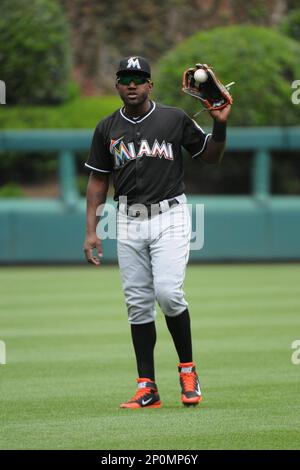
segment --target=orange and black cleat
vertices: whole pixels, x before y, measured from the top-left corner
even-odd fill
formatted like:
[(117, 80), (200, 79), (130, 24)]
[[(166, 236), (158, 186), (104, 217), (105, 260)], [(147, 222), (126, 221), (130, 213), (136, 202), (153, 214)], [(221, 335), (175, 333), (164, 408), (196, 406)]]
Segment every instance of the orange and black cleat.
[(161, 403), (156, 384), (150, 379), (146, 378), (137, 378), (138, 388), (134, 396), (127, 402), (120, 405), (120, 408), (129, 408), (133, 409), (140, 408), (161, 408)]
[(201, 391), (200, 386), (200, 382), (197, 374), (195, 370), (195, 366), (193, 362), (188, 363), (180, 363), (178, 366), (178, 371), (180, 375), (180, 383), (182, 391), (181, 399), (182, 403), (186, 406), (194, 406), (198, 404), (202, 399)]

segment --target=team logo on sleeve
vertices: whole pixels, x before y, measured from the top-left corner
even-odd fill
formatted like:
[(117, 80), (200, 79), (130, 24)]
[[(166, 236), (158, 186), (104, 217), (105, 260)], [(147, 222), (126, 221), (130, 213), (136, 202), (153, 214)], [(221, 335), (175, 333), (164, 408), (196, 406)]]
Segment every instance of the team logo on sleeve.
[(156, 138), (153, 144), (154, 145), (150, 145), (147, 140), (142, 140), (138, 148), (136, 148), (134, 142), (125, 143), (123, 140), (124, 136), (117, 139), (111, 139), (110, 148), (110, 152), (114, 158), (114, 168), (119, 168), (128, 162), (128, 161), (143, 157), (144, 156), (155, 158), (170, 160), (174, 160), (172, 145), (172, 143), (168, 143), (164, 141), (161, 143), (159, 143)]

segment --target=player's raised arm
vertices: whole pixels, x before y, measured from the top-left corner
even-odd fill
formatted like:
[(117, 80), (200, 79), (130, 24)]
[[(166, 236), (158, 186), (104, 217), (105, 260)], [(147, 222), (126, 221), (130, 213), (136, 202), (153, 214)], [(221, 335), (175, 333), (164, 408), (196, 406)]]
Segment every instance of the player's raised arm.
[[(102, 255), (102, 250), (101, 241), (97, 236), (96, 229), (99, 219), (99, 215), (96, 215), (97, 208), (101, 205), (105, 203), (109, 184), (109, 174), (105, 173), (101, 173), (91, 172), (88, 182), (86, 199), (87, 201), (86, 226), (86, 236), (84, 244), (84, 252), (88, 262), (96, 266), (100, 266), (100, 259)], [(97, 256), (93, 256), (93, 249), (96, 249)]]
[(231, 105), (227, 105), (225, 108), (218, 110), (213, 110), (209, 111), (214, 121), (212, 134), (203, 153), (202, 159), (208, 163), (212, 164), (216, 164), (221, 162), (225, 148), (226, 140), (226, 136), (227, 120), (231, 109)]

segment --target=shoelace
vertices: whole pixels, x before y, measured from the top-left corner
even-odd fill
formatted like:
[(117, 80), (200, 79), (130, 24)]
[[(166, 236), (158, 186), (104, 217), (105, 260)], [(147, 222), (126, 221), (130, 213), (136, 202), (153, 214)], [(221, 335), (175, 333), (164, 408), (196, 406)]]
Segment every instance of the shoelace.
[(196, 382), (196, 376), (195, 372), (190, 372), (192, 373), (182, 373), (180, 374), (180, 378), (181, 378), (183, 383), (184, 391), (193, 391), (195, 390)]
[(135, 394), (130, 400), (131, 403), (131, 401), (135, 401), (137, 400), (144, 395), (151, 393), (152, 389), (150, 387), (147, 387), (138, 389), (137, 390)]

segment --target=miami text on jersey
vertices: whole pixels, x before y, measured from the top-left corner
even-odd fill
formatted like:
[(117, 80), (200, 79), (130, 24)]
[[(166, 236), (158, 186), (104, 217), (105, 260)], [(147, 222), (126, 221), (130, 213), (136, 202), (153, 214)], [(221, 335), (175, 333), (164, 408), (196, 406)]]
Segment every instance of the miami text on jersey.
[(147, 140), (142, 140), (138, 148), (136, 148), (134, 142), (130, 142), (125, 144), (123, 140), (124, 135), (118, 139), (112, 139), (110, 145), (110, 152), (114, 158), (114, 167), (118, 168), (122, 166), (129, 161), (143, 156), (163, 158), (170, 160), (174, 160), (173, 153), (172, 144), (165, 142), (165, 139), (161, 144), (156, 140), (156, 138), (151, 148)]

